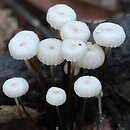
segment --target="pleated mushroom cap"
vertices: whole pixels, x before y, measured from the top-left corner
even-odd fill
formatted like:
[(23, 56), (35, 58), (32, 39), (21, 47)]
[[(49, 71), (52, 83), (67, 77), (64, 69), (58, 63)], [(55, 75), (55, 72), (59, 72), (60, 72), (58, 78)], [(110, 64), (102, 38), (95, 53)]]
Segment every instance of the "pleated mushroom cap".
[(12, 78), (5, 81), (5, 83), (4, 83), (2, 88), (5, 95), (11, 98), (15, 98), (20, 97), (26, 94), (29, 89), (29, 85), (27, 81), (23, 78), (17, 77), (13, 78)]
[(94, 31), (93, 34), (94, 39), (97, 44), (101, 46), (115, 48), (115, 47), (119, 47), (120, 45), (124, 43), (126, 36), (124, 29), (119, 25), (114, 23), (106, 22), (104, 23), (102, 23), (97, 26)]
[(73, 21), (77, 20), (76, 19), (76, 14), (74, 10), (70, 7), (64, 4), (57, 4), (57, 5), (50, 7), (48, 10), (46, 18), (47, 21), (51, 26), (52, 27), (57, 30), (57, 29), (60, 30), (62, 26), (68, 22)]
[(39, 44), (39, 40), (35, 33), (28, 31), (24, 31), (20, 32), (13, 37), (10, 41), (8, 45), (9, 50), (10, 54), (14, 59), (21, 60), (27, 60), (33, 57), (37, 54)]
[(103, 49), (99, 46), (96, 44), (92, 44), (91, 42), (87, 42), (87, 44), (86, 42), (87, 48), (85, 56), (78, 61), (77, 64), (78, 66), (83, 68), (90, 69), (95, 69), (101, 66), (103, 65), (101, 64), (103, 64), (105, 59), (105, 55)]
[(68, 39), (70, 40), (64, 40), (63, 43), (62, 48), (62, 52), (63, 58), (67, 60), (68, 61), (75, 62), (79, 60), (85, 55), (86, 49), (86, 45), (83, 41)]
[(68, 24), (63, 25), (60, 31), (60, 33), (62, 40), (69, 39), (80, 40), (85, 42), (89, 39), (90, 35), (90, 31), (87, 25), (86, 24), (86, 23), (79, 21), (72, 21), (70, 22), (66, 23)]
[(65, 103), (66, 99), (66, 94), (64, 90), (60, 88), (56, 87), (51, 87), (47, 92), (46, 97), (46, 101), (51, 105), (55, 106), (59, 106)]
[(96, 77), (92, 76), (83, 76), (81, 77), (77, 80), (76, 81), (74, 84), (74, 90), (76, 94), (80, 97), (86, 98), (89, 97), (93, 97), (99, 95), (99, 94), (101, 91), (102, 87), (100, 82)]
[(55, 65), (55, 66), (62, 63), (63, 61), (63, 59), (61, 49), (62, 45), (62, 41), (54, 38), (49, 38), (42, 40), (40, 43), (37, 55), (37, 57), (43, 64), (50, 65)]

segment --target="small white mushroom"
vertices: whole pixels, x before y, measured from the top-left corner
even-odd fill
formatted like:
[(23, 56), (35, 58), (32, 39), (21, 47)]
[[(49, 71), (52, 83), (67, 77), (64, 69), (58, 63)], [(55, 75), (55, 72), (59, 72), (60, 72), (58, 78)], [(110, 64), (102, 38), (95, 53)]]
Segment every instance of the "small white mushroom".
[(97, 44), (101, 46), (115, 48), (115, 47), (119, 47), (120, 45), (124, 43), (126, 36), (124, 29), (119, 25), (114, 23), (106, 22), (104, 23), (102, 23), (97, 26), (94, 31), (93, 34), (94, 39)]
[(79, 21), (72, 21), (70, 22), (66, 23), (68, 24), (63, 25), (60, 31), (60, 33), (62, 40), (69, 39), (81, 40), (85, 42), (89, 39), (90, 35), (90, 31), (87, 25), (86, 24), (86, 23)]
[(60, 30), (62, 26), (68, 22), (73, 21), (77, 20), (76, 19), (76, 14), (72, 8), (64, 4), (58, 4), (54, 6), (49, 8), (47, 14), (46, 19), (47, 21), (51, 26), (52, 27), (55, 29), (56, 29)]
[(29, 89), (29, 85), (27, 81), (23, 78), (17, 77), (13, 78), (12, 78), (5, 81), (5, 83), (4, 83), (2, 88), (5, 95), (11, 98), (17, 98), (22, 96), (26, 94)]
[(63, 58), (67, 60), (68, 61), (75, 62), (79, 60), (84, 56), (86, 52), (86, 48), (87, 48), (85, 43), (83, 41), (68, 39), (70, 40), (64, 40), (63, 43), (62, 48), (62, 52)]
[(50, 105), (59, 106), (65, 103), (66, 99), (66, 94), (64, 90), (60, 88), (56, 87), (51, 87), (47, 92), (46, 96), (46, 100)]
[(55, 65), (55, 66), (62, 63), (63, 61), (61, 49), (62, 45), (62, 41), (54, 38), (47, 38), (49, 39), (45, 39), (41, 41), (39, 47), (37, 55), (37, 57), (43, 64), (50, 65)]
[(29, 89), (29, 85), (27, 81), (23, 78), (19, 77), (13, 77), (15, 78), (11, 78), (7, 80), (6, 80), (2, 87), (3, 93), (10, 98), (14, 98), (19, 114), (20, 118), (23, 118), (22, 113), (24, 112), (27, 117), (28, 117), (28, 116), (27, 112), (24, 111), (26, 111), (24, 107), (21, 103), (22, 102), (19, 102), (21, 96), (25, 95), (28, 91)]
[(93, 97), (99, 95), (99, 94), (101, 91), (102, 87), (100, 82), (96, 77), (92, 76), (83, 76), (81, 77), (77, 80), (76, 81), (74, 84), (74, 90), (76, 94), (80, 97), (86, 98), (91, 97)]
[(87, 44), (86, 42), (87, 48), (85, 56), (79, 60), (76, 64), (80, 67), (90, 69), (95, 69), (99, 67), (103, 64), (105, 59), (105, 55), (103, 49), (99, 46), (96, 44), (92, 44), (91, 42), (87, 42)]
[(27, 60), (33, 57), (37, 54), (39, 42), (39, 40), (36, 34), (31, 31), (32, 32), (28, 31), (23, 31), (21, 32), (20, 32), (13, 37), (10, 41), (8, 46), (10, 54), (14, 59), (21, 60)]

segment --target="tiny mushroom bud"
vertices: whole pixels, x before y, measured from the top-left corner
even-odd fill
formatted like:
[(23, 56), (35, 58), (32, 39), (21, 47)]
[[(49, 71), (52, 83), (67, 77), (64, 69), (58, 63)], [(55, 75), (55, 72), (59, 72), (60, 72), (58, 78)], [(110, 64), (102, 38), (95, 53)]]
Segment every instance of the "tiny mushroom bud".
[(97, 44), (105, 47), (109, 47), (113, 48), (118, 47), (125, 41), (126, 35), (123, 28), (119, 25), (114, 23), (106, 22), (104, 23), (102, 23), (97, 26), (94, 31), (93, 34), (94, 39)]
[(100, 67), (104, 62), (105, 56), (104, 52), (102, 48), (96, 44), (92, 44), (91, 42), (87, 42), (87, 44), (86, 42), (87, 48), (85, 56), (78, 61), (77, 64), (80, 68), (81, 67), (89, 69), (94, 69)]
[(8, 46), (10, 54), (14, 59), (21, 60), (27, 60), (33, 57), (37, 54), (39, 42), (39, 39), (37, 35), (31, 31), (23, 31), (21, 32), (20, 32), (13, 37), (10, 41)]
[(64, 90), (60, 88), (56, 87), (51, 87), (47, 92), (46, 96), (46, 100), (50, 105), (59, 106), (65, 103), (66, 99), (66, 94)]
[(62, 63), (63, 61), (61, 49), (62, 45), (62, 41), (54, 38), (47, 38), (49, 39), (45, 39), (41, 41), (39, 47), (37, 55), (37, 57), (43, 64), (50, 65), (55, 65), (55, 66)]
[(68, 24), (63, 25), (60, 31), (61, 38), (64, 40), (66, 39), (70, 39), (81, 40), (85, 42), (89, 39), (90, 35), (90, 31), (88, 27), (84, 22), (78, 21), (72, 21), (70, 22), (66, 23)]
[(87, 48), (85, 43), (82, 41), (69, 39), (68, 40), (64, 40), (63, 43), (62, 48), (62, 52), (63, 58), (67, 60), (68, 61), (75, 62), (79, 60), (84, 56), (86, 52), (86, 48)]
[(12, 78), (5, 81), (7, 82), (4, 83), (2, 88), (5, 95), (11, 98), (15, 98), (20, 97), (26, 94), (29, 88), (29, 84), (28, 83), (24, 78), (16, 77), (14, 78)]
[[(74, 76), (77, 76), (78, 75), (80, 71), (80, 66), (79, 68), (76, 64), (72, 63), (75, 69), (74, 68), (75, 73), (74, 71)], [(68, 64), (67, 62), (64, 66), (64, 71), (66, 75), (68, 71)]]
[(64, 4), (58, 4), (54, 6), (49, 8), (47, 14), (46, 18), (48, 23), (55, 29), (56, 29), (60, 30), (62, 26), (68, 22), (73, 21), (77, 20), (76, 19), (76, 14), (72, 8)]
[(96, 77), (90, 76), (83, 76), (79, 78), (74, 84), (74, 90), (76, 94), (80, 97), (86, 98), (89, 97), (93, 97), (99, 95), (99, 94), (101, 91), (102, 87), (100, 82)]

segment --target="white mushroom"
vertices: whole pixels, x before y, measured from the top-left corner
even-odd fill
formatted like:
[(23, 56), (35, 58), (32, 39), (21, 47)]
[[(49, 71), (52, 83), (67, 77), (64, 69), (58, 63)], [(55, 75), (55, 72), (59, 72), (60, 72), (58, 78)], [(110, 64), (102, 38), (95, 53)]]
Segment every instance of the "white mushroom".
[(85, 56), (78, 61), (77, 64), (79, 67), (90, 69), (95, 69), (99, 67), (103, 64), (105, 59), (105, 55), (103, 49), (99, 46), (96, 44), (92, 44), (91, 42), (87, 42), (87, 44), (86, 42), (87, 48)]
[(88, 98), (89, 97), (93, 97), (99, 95), (99, 94), (101, 91), (102, 87), (100, 82), (96, 77), (92, 76), (83, 76), (81, 77), (77, 80), (76, 81), (74, 84), (74, 90), (76, 94), (80, 97)]
[(60, 33), (62, 40), (69, 39), (80, 40), (85, 42), (89, 39), (90, 35), (90, 31), (86, 23), (79, 21), (72, 21), (70, 22), (66, 23), (68, 24), (63, 25), (60, 31)]
[(62, 52), (63, 58), (67, 60), (68, 61), (75, 62), (79, 60), (85, 55), (86, 51), (86, 44), (82, 41), (77, 40), (73, 40), (69, 39), (71, 40), (64, 40), (63, 43), (62, 48)]
[(126, 36), (126, 35), (123, 28), (119, 25), (114, 23), (106, 22), (104, 23), (102, 23), (97, 26), (94, 31), (93, 34), (94, 39), (97, 44), (101, 46), (115, 48), (113, 47), (118, 47), (122, 44), (124, 43)]
[(39, 47), (37, 55), (38, 59), (44, 64), (49, 65), (55, 65), (55, 66), (62, 63), (63, 61), (61, 49), (62, 45), (62, 41), (54, 38), (47, 38), (49, 39), (45, 39), (41, 41)]
[(11, 98), (17, 98), (22, 96), (26, 94), (29, 89), (29, 85), (27, 81), (23, 78), (18, 77), (14, 77), (16, 78), (12, 78), (5, 81), (7, 82), (4, 83), (2, 88), (5, 95)]
[(57, 4), (57, 5), (50, 7), (48, 10), (46, 18), (47, 21), (51, 26), (52, 27), (55, 29), (56, 29), (60, 30), (62, 26), (68, 22), (73, 21), (77, 20), (76, 19), (76, 14), (72, 8), (64, 4)]
[(35, 33), (28, 31), (23, 32), (25, 31), (21, 32), (20, 32), (13, 37), (10, 41), (8, 46), (10, 54), (14, 59), (21, 60), (27, 60), (33, 57), (37, 54), (39, 42), (39, 40)]
[(46, 101), (51, 105), (58, 106), (64, 104), (66, 100), (66, 94), (64, 90), (60, 88), (56, 87), (51, 87), (47, 92), (46, 97)]

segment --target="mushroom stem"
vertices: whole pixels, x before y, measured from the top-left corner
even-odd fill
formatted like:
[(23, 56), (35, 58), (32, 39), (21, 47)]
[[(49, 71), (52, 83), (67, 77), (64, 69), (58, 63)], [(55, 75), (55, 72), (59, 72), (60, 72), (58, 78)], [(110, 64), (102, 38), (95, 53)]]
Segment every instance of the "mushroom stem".
[(18, 106), (19, 108), (20, 104), (18, 100), (18, 98), (14, 98), (16, 105), (17, 106)]
[(73, 101), (74, 96), (73, 91), (73, 82), (74, 78), (75, 66), (73, 66), (72, 62), (70, 65), (70, 74), (68, 82), (69, 80), (69, 89), (68, 102), (68, 112), (71, 104), (71, 103), (74, 104), (72, 103)]
[(54, 70), (54, 66), (51, 65), (50, 68), (50, 73), (52, 84), (55, 85), (54, 76), (54, 72), (55, 74)]
[(111, 48), (109, 47), (105, 47), (105, 70), (106, 70), (109, 63), (109, 62), (111, 55)]
[[(24, 60), (24, 62), (26, 65), (33, 78), (37, 81), (40, 93), (43, 91), (43, 87), (42, 84), (43, 84), (39, 79), (37, 76), (36, 72), (34, 70), (28, 60)], [(42, 94), (41, 93), (41, 95), (42, 95)]]
[(20, 104), (17, 97), (15, 98), (14, 98), (17, 108), (19, 115), (20, 118), (23, 126), (26, 130), (24, 123), (25, 124), (23, 117), (23, 112), (20, 106)]
[[(74, 115), (75, 107), (75, 101), (73, 100), (75, 100), (73, 88), (74, 76), (75, 71), (75, 67), (71, 61), (70, 66), (70, 75), (68, 80), (69, 82), (69, 86), (68, 84), (69, 88), (68, 93), (68, 98), (67, 111), (69, 117), (70, 113), (74, 113), (71, 115)], [(74, 116), (70, 116), (72, 117), (72, 123), (74, 120)], [(70, 127), (71, 130), (73, 127), (73, 123)]]
[(42, 130), (35, 121), (34, 121), (25, 108), (20, 98), (20, 97), (17, 99), (22, 109), (26, 116), (34, 127), (37, 129), (35, 130)]
[(63, 124), (61, 116), (60, 111), (58, 106), (56, 106), (56, 110), (58, 118), (60, 124), (61, 130), (64, 130)]
[(38, 65), (35, 61), (33, 57), (30, 61), (32, 65), (38, 73), (42, 80), (46, 83), (46, 80), (43, 74), (41, 69), (40, 69)]
[(103, 123), (102, 125), (103, 121), (102, 108), (101, 95), (101, 91), (98, 97), (98, 102), (99, 114), (99, 130), (103, 130), (103, 125), (102, 127)]
[(68, 65), (67, 69), (68, 67), (67, 72), (67, 78), (66, 83), (67, 81), (66, 85), (67, 83), (67, 92), (69, 89), (69, 84), (70, 80), (71, 68), (71, 62), (69, 60), (67, 65)]
[(83, 121), (85, 114), (86, 106), (88, 99), (86, 98), (85, 97), (84, 101), (81, 114), (79, 127), (79, 130), (82, 130)]

